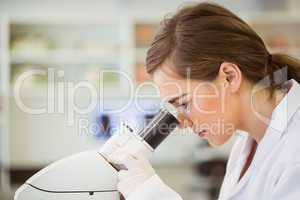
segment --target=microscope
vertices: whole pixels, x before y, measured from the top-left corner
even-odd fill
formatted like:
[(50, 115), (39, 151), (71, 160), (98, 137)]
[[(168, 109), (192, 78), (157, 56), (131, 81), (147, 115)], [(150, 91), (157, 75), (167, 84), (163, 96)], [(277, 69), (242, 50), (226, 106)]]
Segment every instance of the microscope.
[[(76, 154), (58, 161), (51, 164), (34, 175), (30, 178), (16, 191), (14, 200), (120, 200), (122, 197), (117, 189), (118, 178), (117, 173), (122, 167), (109, 163), (102, 153), (101, 147), (99, 150), (88, 151)], [(121, 144), (133, 153), (143, 153), (148, 158), (154, 151), (179, 124), (175, 108), (170, 104), (166, 102), (150, 122), (140, 132), (134, 132), (129, 126), (125, 125), (126, 131), (131, 133), (126, 135), (127, 139)], [(123, 133), (113, 135), (113, 137), (125, 137)], [(102, 146), (109, 145), (110, 139)]]

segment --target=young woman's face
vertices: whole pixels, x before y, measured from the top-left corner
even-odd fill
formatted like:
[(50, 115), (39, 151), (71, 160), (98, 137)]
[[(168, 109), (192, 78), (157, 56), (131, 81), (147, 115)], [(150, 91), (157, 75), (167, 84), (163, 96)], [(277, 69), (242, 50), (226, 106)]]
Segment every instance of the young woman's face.
[(161, 97), (174, 105), (178, 110), (181, 121), (181, 127), (190, 127), (195, 133), (204, 138), (212, 145), (220, 145), (229, 140), (235, 130), (235, 125), (237, 121), (236, 112), (237, 112), (236, 99), (228, 90), (222, 79), (222, 77), (218, 78), (212, 82), (207, 82), (195, 80), (190, 80), (181, 77), (177, 74), (169, 67), (165, 65), (155, 70), (152, 77), (154, 81), (159, 87)]

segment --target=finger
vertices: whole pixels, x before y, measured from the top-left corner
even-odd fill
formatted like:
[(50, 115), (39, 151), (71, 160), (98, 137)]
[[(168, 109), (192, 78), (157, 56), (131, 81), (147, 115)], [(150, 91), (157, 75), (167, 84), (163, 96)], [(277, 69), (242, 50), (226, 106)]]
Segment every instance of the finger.
[(128, 170), (120, 170), (118, 173), (118, 177), (119, 181), (125, 180), (126, 179), (130, 176), (128, 172)]
[(113, 136), (101, 147), (99, 152), (103, 154), (105, 156), (107, 156), (113, 153), (117, 148), (116, 141), (117, 143), (118, 137), (119, 136), (115, 135)]
[(125, 151), (118, 149), (116, 151), (112, 153), (109, 157), (109, 159), (112, 163), (120, 165), (124, 165), (124, 162), (127, 158), (128, 160), (128, 155)]
[(135, 178), (140, 177), (144, 177), (144, 171), (138, 168), (133, 168), (135, 169), (124, 170), (120, 170), (118, 173), (118, 179), (121, 181), (129, 180)]
[(127, 154), (126, 157), (123, 157), (122, 164), (128, 169), (133, 169), (138, 167), (140, 162), (139, 162), (138, 158), (131, 154)]
[(112, 155), (116, 150), (117, 152), (117, 149), (118, 147), (112, 145), (109, 147), (102, 148), (99, 152), (100, 154), (104, 156), (107, 160), (110, 160), (110, 155)]
[(112, 154), (118, 150), (118, 149), (123, 147), (126, 146), (127, 142), (129, 141), (132, 136), (126, 133), (122, 134), (120, 134), (112, 136), (102, 147), (99, 152), (106, 157), (109, 158), (111, 154)]
[(130, 139), (131, 139), (132, 135), (133, 134), (128, 133), (125, 129), (123, 132), (118, 135), (118, 138), (115, 143), (117, 146), (121, 147), (125, 146)]
[(150, 165), (149, 159), (144, 155), (140, 153), (137, 153), (133, 155), (133, 158), (137, 161), (135, 162), (139, 164), (139, 166), (146, 165)]

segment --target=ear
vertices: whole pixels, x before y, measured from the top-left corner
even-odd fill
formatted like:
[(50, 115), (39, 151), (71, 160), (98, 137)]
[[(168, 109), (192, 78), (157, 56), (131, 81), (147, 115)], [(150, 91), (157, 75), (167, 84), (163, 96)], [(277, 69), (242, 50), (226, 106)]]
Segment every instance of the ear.
[(220, 67), (218, 77), (220, 81), (224, 84), (224, 86), (229, 88), (231, 92), (237, 92), (239, 89), (241, 85), (242, 79), (242, 74), (240, 68), (236, 65), (232, 63), (227, 62), (223, 62)]

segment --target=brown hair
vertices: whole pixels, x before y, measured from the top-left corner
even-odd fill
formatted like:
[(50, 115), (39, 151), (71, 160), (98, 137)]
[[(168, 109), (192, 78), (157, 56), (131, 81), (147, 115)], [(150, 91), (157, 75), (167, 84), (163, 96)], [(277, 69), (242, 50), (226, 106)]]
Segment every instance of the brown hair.
[(250, 81), (256, 83), (268, 75), (271, 77), (272, 88), (275, 88), (273, 73), (279, 69), (287, 67), (286, 77), (280, 77), (286, 80), (292, 78), (299, 82), (300, 80), (300, 61), (287, 55), (279, 54), (270, 54), (260, 36), (244, 21), (230, 11), (218, 5), (210, 3), (201, 3), (191, 6), (182, 8), (176, 14), (171, 17), (164, 19), (161, 23), (160, 29), (154, 38), (150, 48), (147, 53), (146, 66), (147, 73), (151, 73), (157, 68), (162, 65), (165, 60), (170, 59), (177, 73), (182, 76), (186, 77), (187, 70), (190, 70), (190, 78), (194, 79), (211, 81), (217, 77), (220, 65), (224, 61), (236, 64), (240, 69), (243, 75)]

